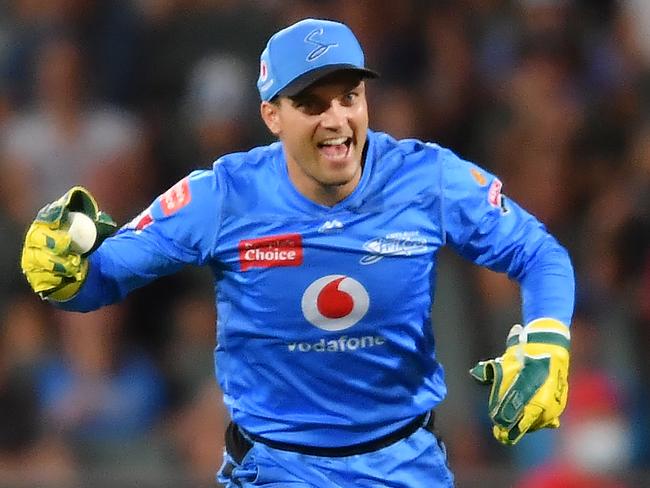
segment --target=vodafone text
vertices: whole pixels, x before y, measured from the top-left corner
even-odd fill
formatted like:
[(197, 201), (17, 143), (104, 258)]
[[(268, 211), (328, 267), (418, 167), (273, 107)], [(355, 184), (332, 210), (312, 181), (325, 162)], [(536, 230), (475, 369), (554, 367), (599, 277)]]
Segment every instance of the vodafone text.
[(383, 345), (386, 341), (384, 337), (380, 336), (349, 337), (344, 335), (336, 339), (327, 340), (323, 338), (319, 341), (314, 343), (304, 342), (292, 342), (287, 344), (288, 350), (292, 352), (337, 352), (354, 351), (358, 349), (363, 349)]

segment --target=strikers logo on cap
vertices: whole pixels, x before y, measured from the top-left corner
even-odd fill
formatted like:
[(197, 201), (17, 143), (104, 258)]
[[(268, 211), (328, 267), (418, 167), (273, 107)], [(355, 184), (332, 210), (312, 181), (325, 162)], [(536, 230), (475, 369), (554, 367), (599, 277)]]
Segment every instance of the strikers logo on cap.
[(316, 38), (318, 37), (322, 37), (324, 33), (324, 28), (320, 28), (310, 32), (305, 38), (305, 42), (311, 43), (311, 44), (316, 46), (307, 56), (306, 60), (311, 62), (315, 60), (327, 52), (330, 48), (334, 47), (338, 47), (338, 43), (329, 43)]

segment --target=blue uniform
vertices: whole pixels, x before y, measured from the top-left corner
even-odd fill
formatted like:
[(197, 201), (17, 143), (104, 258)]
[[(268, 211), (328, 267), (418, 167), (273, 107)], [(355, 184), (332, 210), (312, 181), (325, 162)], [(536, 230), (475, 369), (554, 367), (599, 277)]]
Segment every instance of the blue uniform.
[(486, 171), (439, 146), (415, 140), (398, 141), (385, 134), (369, 131), (362, 177), (354, 192), (333, 207), (319, 205), (299, 194), (290, 181), (280, 142), (220, 158), (210, 170), (193, 172), (153, 202), (146, 211), (104, 243), (90, 257), (90, 273), (78, 296), (60, 306), (73, 310), (89, 310), (120, 300), (131, 290), (189, 264), (210, 266), (214, 273), (218, 319), (218, 343), (215, 353), (216, 372), (232, 419), (246, 431), (269, 440), (313, 446), (343, 446), (370, 441), (402, 427), (443, 400), (446, 393), (443, 369), (437, 360), (430, 316), (436, 278), (436, 257), (441, 247), (448, 245), (473, 262), (507, 274), (521, 284), (524, 322), (546, 316), (570, 324), (573, 307), (573, 272), (567, 253), (534, 217), (501, 194), (501, 182)]

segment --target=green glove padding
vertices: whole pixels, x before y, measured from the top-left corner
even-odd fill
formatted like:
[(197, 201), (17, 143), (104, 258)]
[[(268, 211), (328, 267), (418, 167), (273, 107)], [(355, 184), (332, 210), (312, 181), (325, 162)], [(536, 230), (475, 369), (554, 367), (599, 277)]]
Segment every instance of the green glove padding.
[[(109, 236), (116, 230), (117, 226), (110, 216), (100, 211), (94, 198), (84, 187), (75, 186), (58, 199), (42, 208), (27, 231), (21, 257), (21, 268), (33, 290), (42, 297), (60, 301), (68, 300), (76, 294), (84, 281), (88, 270), (87, 256), (91, 253)], [(68, 212), (82, 212), (92, 219), (96, 226), (97, 237), (91, 249), (82, 255), (74, 253), (71, 249), (71, 239), (65, 228)]]
[(517, 443), (525, 433), (548, 427), (555, 428), (560, 426), (559, 417), (566, 405), (568, 390), (569, 347), (570, 336), (568, 327), (555, 319), (537, 319), (524, 328), (517, 324), (512, 328), (509, 335), (505, 354), (498, 358), (480, 362), (469, 371), (472, 377), (480, 383), (491, 386), (488, 404), (489, 415), (494, 424), (493, 433), (498, 442), (511, 445)]

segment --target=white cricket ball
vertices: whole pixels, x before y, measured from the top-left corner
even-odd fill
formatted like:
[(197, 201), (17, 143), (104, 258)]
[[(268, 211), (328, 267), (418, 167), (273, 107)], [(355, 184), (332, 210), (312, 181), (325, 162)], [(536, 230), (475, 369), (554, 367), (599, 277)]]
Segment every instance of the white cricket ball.
[(69, 212), (66, 223), (67, 231), (71, 238), (71, 250), (76, 253), (83, 254), (89, 251), (94, 246), (97, 236), (97, 230), (94, 221), (89, 217), (83, 213), (79, 212)]

